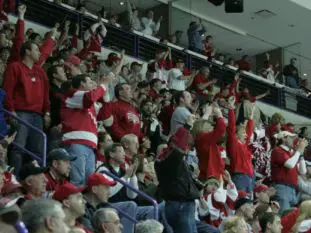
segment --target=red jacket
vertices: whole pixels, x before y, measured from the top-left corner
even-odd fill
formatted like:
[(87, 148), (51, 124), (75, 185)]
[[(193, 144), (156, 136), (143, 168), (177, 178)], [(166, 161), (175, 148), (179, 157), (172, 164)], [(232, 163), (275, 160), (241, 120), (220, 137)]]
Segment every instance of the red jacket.
[(291, 158), (292, 154), (289, 150), (282, 145), (272, 150), (271, 157), (271, 180), (276, 183), (279, 183), (292, 185), (296, 187), (298, 186), (298, 165), (291, 169), (285, 167), (284, 165), (287, 160)]
[(110, 125), (112, 120), (112, 124), (110, 128), (111, 135), (113, 139), (119, 141), (124, 136), (128, 134), (135, 134), (138, 138), (142, 138), (141, 132), (141, 128), (140, 114), (137, 108), (130, 103), (122, 100), (118, 100), (115, 102), (111, 102), (103, 105), (98, 115), (98, 119), (101, 121), (104, 121), (104, 125)]
[(200, 173), (200, 179), (204, 180), (211, 176), (218, 178), (222, 175), (225, 167), (223, 159), (220, 153), (219, 147), (217, 144), (224, 136), (226, 131), (226, 127), (223, 117), (217, 119), (216, 125), (213, 131), (207, 133), (203, 132), (198, 135), (195, 139), (196, 148), (198, 153)]
[(9, 111), (28, 111), (43, 114), (50, 111), (49, 90), (48, 79), (44, 70), (38, 65), (34, 65), (31, 69), (21, 62), (15, 62), (8, 65), (6, 70), (4, 74), (4, 88), (7, 94), (6, 99), (6, 105)]
[(234, 173), (240, 173), (248, 175), (252, 177), (254, 173), (252, 162), (252, 154), (248, 147), (249, 141), (251, 137), (253, 130), (254, 124), (253, 120), (248, 120), (247, 126), (246, 128), (247, 138), (244, 144), (241, 143), (238, 139), (236, 135), (236, 121), (235, 114), (233, 109), (229, 109), (228, 120), (228, 131), (227, 148), (228, 154), (231, 158), (231, 172)]
[(62, 142), (65, 144), (81, 144), (89, 146), (95, 149), (97, 146), (98, 139), (97, 136), (97, 127), (96, 112), (95, 108), (94, 103), (104, 96), (106, 89), (103, 85), (89, 91), (83, 91), (72, 89), (63, 100), (61, 112), (61, 116), (62, 128), (63, 135)]

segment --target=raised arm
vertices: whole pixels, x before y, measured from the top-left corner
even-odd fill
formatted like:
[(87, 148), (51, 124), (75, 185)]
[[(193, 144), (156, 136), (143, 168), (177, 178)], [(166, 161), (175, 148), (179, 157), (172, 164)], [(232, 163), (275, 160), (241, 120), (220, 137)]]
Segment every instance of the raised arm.
[(24, 15), (26, 11), (27, 7), (23, 4), (18, 7), (18, 20), (16, 26), (16, 30), (15, 37), (13, 40), (13, 45), (11, 50), (11, 54), (9, 59), (8, 62), (9, 63), (22, 60), (21, 59), (20, 54), (20, 49), (25, 40), (25, 35), (24, 37), (25, 32), (25, 28)]

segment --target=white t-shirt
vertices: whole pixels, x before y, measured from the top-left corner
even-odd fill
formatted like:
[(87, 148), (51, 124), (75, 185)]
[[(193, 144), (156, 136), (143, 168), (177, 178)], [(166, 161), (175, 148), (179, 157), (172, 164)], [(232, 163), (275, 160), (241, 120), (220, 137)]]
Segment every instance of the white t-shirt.
[(180, 69), (174, 68), (170, 70), (168, 76), (168, 85), (169, 89), (171, 89), (179, 91), (184, 91), (186, 88), (186, 80), (182, 80), (179, 78), (183, 76), (183, 74)]

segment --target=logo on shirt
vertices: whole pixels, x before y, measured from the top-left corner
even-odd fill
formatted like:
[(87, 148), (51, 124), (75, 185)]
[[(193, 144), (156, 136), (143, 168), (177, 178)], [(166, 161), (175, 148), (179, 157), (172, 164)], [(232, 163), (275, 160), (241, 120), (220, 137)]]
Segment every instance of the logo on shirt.
[(128, 112), (127, 114), (127, 118), (129, 122), (133, 122), (133, 124), (139, 124), (140, 122), (140, 120), (135, 113), (131, 112)]

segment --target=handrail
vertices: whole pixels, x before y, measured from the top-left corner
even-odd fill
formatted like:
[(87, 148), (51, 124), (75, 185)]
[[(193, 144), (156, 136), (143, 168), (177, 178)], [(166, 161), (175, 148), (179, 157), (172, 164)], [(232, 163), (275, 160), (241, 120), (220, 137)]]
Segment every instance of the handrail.
[(44, 157), (40, 158), (32, 152), (31, 152), (25, 148), (22, 148), (19, 144), (13, 143), (13, 145), (17, 146), (17, 147), (25, 152), (31, 156), (37, 159), (41, 160), (41, 164), (44, 168), (46, 165), (46, 159), (47, 141), (47, 137), (45, 133), (41, 130), (33, 126), (27, 122), (21, 119), (17, 116), (15, 115), (11, 112), (3, 108), (0, 110), (1, 111), (2, 111), (15, 119), (19, 122), (25, 125), (29, 128), (33, 130), (42, 135), (43, 139), (43, 156)]
[(114, 209), (115, 209), (122, 215), (126, 218), (135, 223), (137, 223), (139, 222), (127, 213), (123, 211), (117, 207), (110, 203), (106, 203), (107, 205)]
[(145, 199), (152, 203), (152, 204), (154, 208), (154, 217), (157, 221), (159, 216), (158, 215), (159, 209), (157, 201), (148, 195), (141, 191), (134, 188), (128, 183), (118, 177), (110, 172), (106, 170), (102, 170), (101, 173), (103, 173), (109, 176), (115, 180), (122, 184), (132, 191), (141, 196)]

